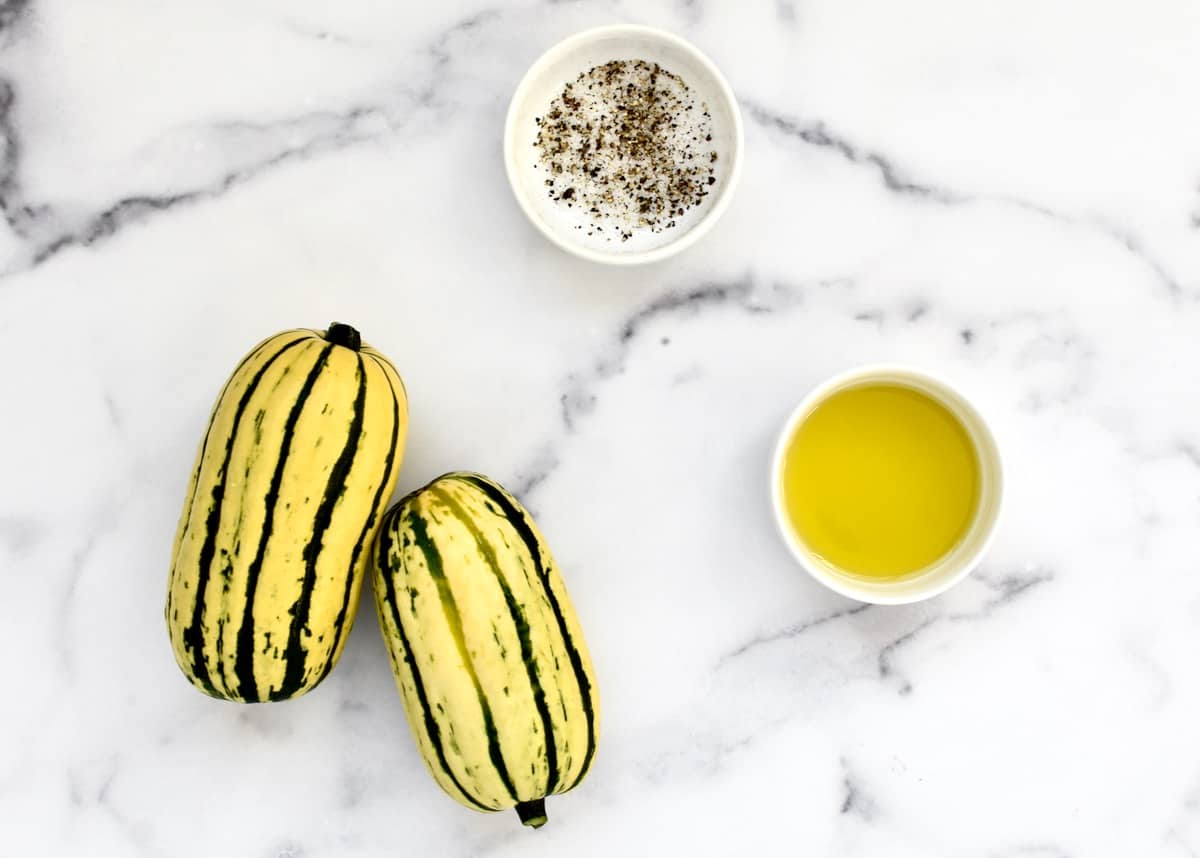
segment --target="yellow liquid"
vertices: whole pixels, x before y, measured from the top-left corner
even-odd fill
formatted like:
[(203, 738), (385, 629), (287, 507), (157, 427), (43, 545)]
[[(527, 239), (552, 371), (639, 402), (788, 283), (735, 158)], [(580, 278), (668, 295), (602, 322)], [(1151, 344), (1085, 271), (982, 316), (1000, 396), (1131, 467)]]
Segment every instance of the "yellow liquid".
[(782, 494), (791, 524), (805, 545), (835, 568), (852, 576), (876, 580), (897, 580), (913, 575), (944, 557), (964, 537), (978, 506), (980, 477), (978, 457), (966, 428), (945, 406), (919, 391), (895, 384), (867, 384), (838, 391), (823, 401), (799, 424), (786, 449)]

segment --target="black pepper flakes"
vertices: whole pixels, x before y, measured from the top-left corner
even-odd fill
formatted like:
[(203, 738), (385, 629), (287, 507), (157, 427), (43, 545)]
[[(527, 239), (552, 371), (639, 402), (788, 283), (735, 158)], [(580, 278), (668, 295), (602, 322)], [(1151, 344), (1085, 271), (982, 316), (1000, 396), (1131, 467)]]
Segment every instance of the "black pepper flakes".
[(702, 203), (715, 183), (716, 150), (711, 150), (711, 116), (705, 104), (697, 104), (687, 84), (678, 76), (654, 63), (642, 60), (617, 60), (592, 68), (564, 87), (543, 116), (535, 120), (538, 130), (534, 145), (540, 152), (537, 166), (565, 179), (559, 192), (553, 179), (546, 182), (549, 198), (572, 208), (577, 207), (591, 219), (587, 234), (602, 233), (601, 222), (612, 221), (614, 228), (605, 238), (614, 235), (627, 242), (640, 229), (657, 232), (674, 227), (686, 211)]

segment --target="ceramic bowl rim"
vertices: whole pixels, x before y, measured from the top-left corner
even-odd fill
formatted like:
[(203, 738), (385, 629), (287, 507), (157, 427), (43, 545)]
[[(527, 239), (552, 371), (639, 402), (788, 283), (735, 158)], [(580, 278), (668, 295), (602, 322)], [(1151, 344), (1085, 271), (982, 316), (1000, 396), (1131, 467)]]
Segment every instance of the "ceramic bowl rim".
[[(1004, 493), (1004, 468), (998, 445), (988, 422), (968, 397), (957, 387), (939, 375), (903, 364), (882, 363), (860, 366), (837, 374), (816, 385), (790, 412), (775, 443), (770, 468), (770, 487), (773, 515), (778, 532), (795, 560), (817, 581), (840, 594), (859, 601), (883, 605), (908, 604), (937, 596), (961, 581), (977, 566), (992, 544), (1000, 522)], [(873, 381), (907, 384), (931, 396), (952, 411), (967, 428), (986, 477), (975, 518), (962, 545), (932, 567), (933, 571), (900, 585), (878, 584), (834, 572), (807, 549), (789, 521), (783, 496), (782, 477), (788, 444), (798, 427), (817, 405), (839, 390)]]
[[(533, 225), (551, 242), (569, 253), (593, 262), (612, 265), (642, 265), (668, 258), (691, 246), (713, 227), (728, 207), (740, 179), (744, 146), (744, 125), (736, 98), (724, 77), (714, 63), (699, 49), (683, 38), (665, 30), (642, 25), (618, 24), (597, 27), (578, 32), (558, 42), (543, 53), (526, 71), (510, 100), (504, 127), (504, 160), (508, 181), (520, 208)], [(634, 36), (639, 40), (657, 41), (689, 56), (711, 79), (714, 85), (714, 95), (723, 102), (732, 120), (732, 151), (726, 157), (732, 163), (715, 200), (699, 220), (673, 240), (650, 250), (624, 253), (608, 252), (584, 246), (554, 228), (538, 215), (522, 188), (519, 176), (514, 142), (517, 135), (517, 117), (535, 83), (545, 70), (565, 57), (594, 42)]]

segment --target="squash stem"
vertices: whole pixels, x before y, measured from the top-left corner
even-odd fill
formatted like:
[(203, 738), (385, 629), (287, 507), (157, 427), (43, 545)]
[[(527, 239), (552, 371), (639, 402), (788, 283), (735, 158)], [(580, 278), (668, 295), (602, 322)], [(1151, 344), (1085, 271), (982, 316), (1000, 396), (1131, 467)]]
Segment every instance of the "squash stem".
[(544, 799), (540, 798), (531, 801), (521, 802), (516, 805), (516, 810), (522, 823), (533, 828), (539, 828), (547, 822)]
[(331, 343), (349, 348), (355, 351), (359, 351), (361, 347), (361, 335), (354, 327), (343, 323), (333, 322), (325, 333), (325, 339)]

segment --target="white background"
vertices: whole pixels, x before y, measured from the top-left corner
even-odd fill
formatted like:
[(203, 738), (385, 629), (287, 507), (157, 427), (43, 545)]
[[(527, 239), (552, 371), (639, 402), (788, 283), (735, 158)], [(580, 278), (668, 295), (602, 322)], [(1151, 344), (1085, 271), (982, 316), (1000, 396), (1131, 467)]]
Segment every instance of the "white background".
[[(527, 3), (222, 0), (207, 2), (13, 0), (0, 6), (0, 203), (0, 650), (7, 666), (0, 716), (0, 854), (27, 856), (884, 856), (888, 858), (1189, 858), (1200, 853), (1200, 550), (1200, 100), (1200, 8), (1194, 3), (819, 0)], [(371, 610), (362, 611), (340, 666), (316, 692), (287, 704), (238, 708), (194, 692), (173, 665), (162, 616), (169, 549), (192, 457), (213, 397), (243, 351), (277, 329), (349, 321), (397, 364), (409, 387), (412, 422), (401, 489), (457, 467), (483, 470), (519, 492), (537, 515), (563, 567), (597, 665), (603, 710), (601, 745), (589, 780), (549, 805), (550, 824), (532, 833), (511, 814), (477, 815), (439, 793), (414, 751)], [(698, 43), (728, 75), (748, 121), (744, 182), (721, 224), (685, 256), (636, 272), (593, 267), (555, 250), (522, 219), (504, 180), (500, 141), (506, 101), (529, 62), (558, 39), (585, 26), (622, 21), (664, 26)], [(803, 392), (833, 372), (874, 360), (910, 362), (945, 374), (974, 396), (995, 422), (1010, 473), (1007, 519), (980, 573), (943, 597), (917, 607), (863, 609), (814, 585), (790, 560), (770, 525), (765, 474), (773, 434)]]

